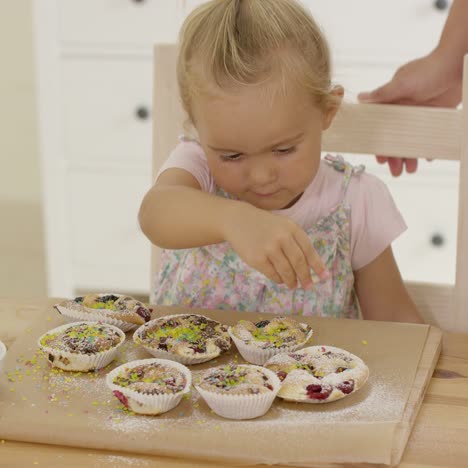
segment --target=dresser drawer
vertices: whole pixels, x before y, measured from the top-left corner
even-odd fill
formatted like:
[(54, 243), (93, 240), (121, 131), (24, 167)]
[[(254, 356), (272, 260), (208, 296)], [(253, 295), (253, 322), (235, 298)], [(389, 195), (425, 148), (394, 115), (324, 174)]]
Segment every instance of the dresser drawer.
[(67, 60), (62, 63), (63, 92), (62, 96), (64, 145), (65, 158), (70, 161), (82, 163), (99, 161), (103, 162), (122, 161), (150, 168), (151, 160), (151, 112), (152, 78), (153, 74), (151, 61), (140, 59), (130, 61), (97, 59)]
[[(310, 9), (314, 17), (323, 30), (330, 44), (333, 57), (344, 56), (357, 59), (360, 63), (393, 62), (398, 63), (405, 59), (411, 59), (418, 55), (427, 53), (436, 45), (446, 19), (448, 8), (440, 9), (436, 7), (436, 0), (353, 0), (302, 0), (301, 3)], [(187, 11), (204, 2), (204, 0), (187, 0), (185, 6)]]
[(59, 29), (59, 40), (66, 45), (79, 45), (139, 47), (143, 46), (149, 48), (156, 42), (175, 42), (182, 20), (182, 0), (57, 0)]
[[(326, 33), (335, 53), (357, 54), (371, 61), (376, 57), (387, 59), (389, 54), (395, 57), (410, 56), (427, 52), (436, 44), (447, 15), (448, 8), (440, 10), (436, 6), (436, 0), (359, 0), (351, 2), (347, 0), (303, 0), (302, 3), (308, 6)], [(140, 46), (149, 47), (156, 42), (175, 42), (184, 17), (196, 6), (205, 2), (202, 0), (59, 0), (58, 5), (59, 39), (66, 44), (89, 44), (101, 46)]]
[(413, 281), (443, 283), (455, 283), (455, 274), (457, 239), (458, 190), (456, 181), (448, 177), (440, 177), (438, 181), (432, 180), (428, 177), (425, 181), (409, 180), (410, 176), (406, 179), (390, 179), (386, 181), (397, 205), (401, 212), (408, 226), (408, 230), (398, 239), (393, 244), (395, 256), (404, 279)]
[(137, 217), (140, 204), (150, 185), (150, 177), (131, 170), (119, 171), (110, 169), (103, 175), (90, 169), (87, 171), (75, 171), (69, 175), (69, 220), (72, 255), (71, 259), (73, 266), (73, 279), (76, 288), (85, 288), (95, 285), (107, 290), (140, 291), (147, 291), (149, 286), (150, 264), (150, 244), (139, 228)]
[(330, 43), (331, 49), (334, 55), (345, 55), (349, 58), (355, 56), (360, 62), (369, 63), (394, 61), (399, 62), (405, 59), (410, 59), (428, 52), (436, 45), (446, 19), (448, 8), (441, 10), (435, 6), (437, 0), (358, 0), (354, 1), (344, 0), (304, 0), (303, 3), (309, 7), (319, 24), (325, 32)]

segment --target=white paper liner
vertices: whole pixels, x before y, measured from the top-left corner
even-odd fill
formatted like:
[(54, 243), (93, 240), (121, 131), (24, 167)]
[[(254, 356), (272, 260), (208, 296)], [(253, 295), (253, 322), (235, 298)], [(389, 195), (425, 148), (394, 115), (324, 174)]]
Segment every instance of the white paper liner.
[(186, 356), (181, 356), (171, 352), (153, 348), (146, 345), (144, 341), (141, 337), (141, 334), (145, 328), (152, 328), (153, 324), (165, 319), (176, 317), (183, 315), (189, 315), (203, 317), (209, 320), (220, 322), (200, 314), (183, 313), (185, 314), (174, 314), (156, 318), (139, 327), (133, 334), (133, 341), (137, 344), (141, 346), (152, 355), (157, 358), (168, 359), (182, 364), (189, 365), (203, 363), (216, 358), (222, 354), (221, 349), (214, 353), (208, 354), (204, 353), (200, 356), (201, 353), (197, 353), (194, 357)]
[(6, 356), (7, 349), (5, 344), (1, 341), (0, 342), (0, 374), (1, 374), (3, 370), (3, 366)]
[(224, 393), (206, 390), (197, 385), (195, 387), (211, 409), (217, 414), (225, 418), (238, 420), (245, 419), (251, 419), (259, 417), (265, 414), (270, 408), (281, 386), (281, 382), (274, 372), (259, 366), (251, 365), (244, 365), (260, 370), (269, 377), (269, 383), (273, 385), (273, 390), (265, 393), (246, 395), (233, 395), (226, 392)]
[(139, 325), (128, 322), (126, 322), (110, 317), (105, 316), (101, 314), (95, 313), (81, 312), (76, 310), (68, 309), (62, 306), (56, 305), (55, 308), (60, 310), (61, 315), (70, 323), (76, 322), (80, 320), (85, 321), (92, 321), (98, 323), (103, 323), (112, 325), (120, 329), (124, 332), (127, 332), (133, 330), (139, 326)]
[[(86, 372), (103, 368), (115, 359), (118, 349), (124, 342), (126, 337), (123, 331), (118, 328), (108, 324), (104, 324), (113, 330), (121, 337), (121, 341), (117, 345), (110, 349), (105, 351), (93, 354), (89, 354), (73, 353), (62, 350), (55, 349), (41, 344), (41, 340), (47, 335), (64, 331), (74, 324), (76, 326), (84, 324), (91, 326), (99, 325), (95, 322), (83, 322), (75, 322), (63, 325), (50, 330), (37, 339), (37, 343), (40, 349), (49, 355), (53, 356), (53, 362), (47, 357), (53, 367), (57, 367), (69, 371), (75, 371)], [(65, 358), (69, 362), (64, 362)]]
[[(123, 394), (127, 400), (128, 409), (136, 413), (150, 415), (156, 415), (167, 412), (177, 406), (180, 402), (184, 394), (188, 393), (191, 390), (192, 378), (190, 370), (182, 364), (170, 360), (162, 359), (143, 359), (129, 362), (117, 367), (107, 374), (106, 379), (106, 384), (113, 392), (117, 391)], [(183, 373), (186, 379), (186, 384), (183, 390), (174, 394), (169, 394), (151, 395), (138, 392), (129, 388), (120, 386), (113, 383), (114, 379), (122, 370), (135, 367), (144, 364), (150, 364), (156, 363), (173, 368)]]
[[(140, 325), (110, 317), (102, 313), (90, 311), (86, 312), (65, 307), (62, 302), (54, 306), (57, 311), (69, 322), (84, 321), (94, 321), (102, 323), (106, 323), (117, 327), (126, 332), (133, 330)], [(123, 297), (119, 294), (111, 294), (117, 297)], [(109, 294), (101, 294), (105, 296)]]
[(263, 349), (251, 344), (246, 343), (237, 337), (235, 335), (232, 331), (232, 327), (228, 327), (228, 332), (231, 338), (234, 342), (241, 356), (248, 362), (257, 365), (263, 365), (269, 359), (275, 355), (282, 353), (289, 353), (297, 350), (307, 345), (313, 334), (313, 330), (310, 330), (303, 342), (291, 346), (287, 346), (279, 348), (271, 348)]

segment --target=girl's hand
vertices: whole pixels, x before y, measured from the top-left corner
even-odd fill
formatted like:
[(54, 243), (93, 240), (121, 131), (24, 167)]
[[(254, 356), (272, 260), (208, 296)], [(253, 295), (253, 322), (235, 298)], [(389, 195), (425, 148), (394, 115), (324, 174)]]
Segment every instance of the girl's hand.
[(288, 218), (265, 211), (245, 203), (239, 202), (233, 214), (225, 225), (224, 239), (228, 241), (244, 262), (262, 273), (270, 279), (279, 284), (283, 283), (292, 289), (297, 288), (298, 280), (304, 289), (310, 288), (313, 284), (310, 269), (314, 270), (321, 279), (327, 279), (330, 275), (323, 262), (313, 247), (309, 238), (306, 234), (298, 225)]

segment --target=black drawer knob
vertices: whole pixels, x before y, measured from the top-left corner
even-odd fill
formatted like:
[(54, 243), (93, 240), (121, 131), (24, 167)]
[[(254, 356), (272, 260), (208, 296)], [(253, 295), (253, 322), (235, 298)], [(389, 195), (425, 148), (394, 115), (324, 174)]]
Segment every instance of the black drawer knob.
[(142, 106), (141, 106), (137, 108), (135, 113), (137, 118), (141, 120), (146, 120), (148, 119), (150, 114), (148, 109), (146, 107)]
[(445, 10), (448, 8), (449, 4), (448, 0), (435, 0), (434, 5), (435, 8), (441, 11)]
[(445, 244), (445, 240), (442, 234), (436, 233), (431, 236), (431, 244), (436, 247), (440, 247), (444, 245)]

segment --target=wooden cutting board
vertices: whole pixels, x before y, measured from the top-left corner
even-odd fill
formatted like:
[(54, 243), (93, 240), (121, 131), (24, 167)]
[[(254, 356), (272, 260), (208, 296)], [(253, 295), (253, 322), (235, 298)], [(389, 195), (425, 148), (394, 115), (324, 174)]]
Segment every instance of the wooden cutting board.
[[(369, 366), (371, 374), (368, 382), (363, 389), (347, 398), (327, 405), (314, 405), (287, 403), (277, 399), (269, 412), (261, 418), (250, 421), (229, 421), (214, 415), (195, 391), (174, 410), (156, 417), (132, 415), (123, 410), (104, 384), (105, 373), (122, 362), (150, 356), (143, 350), (132, 345), (130, 333), (117, 362), (99, 372), (82, 375), (51, 370), (44, 357), (36, 354), (36, 338), (47, 330), (64, 322), (50, 307), (45, 307), (40, 318), (9, 348), (4, 375), (0, 377), (0, 438), (14, 440), (117, 450), (132, 452), (204, 459), (234, 463), (279, 463), (300, 466), (315, 466), (319, 464), (369, 463), (394, 465), (399, 462), (440, 351), (441, 335), (440, 330), (424, 325), (311, 318), (302, 317), (315, 331), (312, 343), (342, 347), (363, 358)], [(257, 321), (265, 315), (222, 311), (197, 311), (228, 324), (234, 323), (240, 318)], [(215, 365), (243, 361), (234, 349), (217, 361), (190, 367), (193, 372)], [(186, 312), (183, 308), (160, 308), (157, 315)]]

